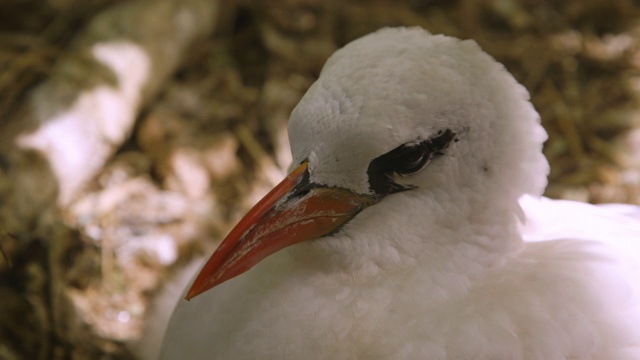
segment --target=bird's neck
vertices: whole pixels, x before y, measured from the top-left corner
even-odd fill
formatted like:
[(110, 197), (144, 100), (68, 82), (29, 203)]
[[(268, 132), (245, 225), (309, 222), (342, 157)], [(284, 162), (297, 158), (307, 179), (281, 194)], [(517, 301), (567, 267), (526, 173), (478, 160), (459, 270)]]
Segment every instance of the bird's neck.
[(384, 199), (381, 203), (364, 210), (337, 234), (308, 242), (292, 248), (290, 254), (293, 261), (303, 263), (305, 268), (327, 274), (332, 274), (347, 281), (364, 282), (396, 273), (410, 271), (414, 269), (431, 274), (434, 281), (437, 276), (447, 277), (456, 274), (463, 276), (481, 276), (483, 272), (505, 260), (507, 254), (516, 252), (523, 244), (518, 229), (516, 212), (518, 208), (517, 201), (507, 206), (508, 202), (485, 202), (459, 194), (441, 193), (442, 198), (432, 195), (423, 197), (400, 193)]

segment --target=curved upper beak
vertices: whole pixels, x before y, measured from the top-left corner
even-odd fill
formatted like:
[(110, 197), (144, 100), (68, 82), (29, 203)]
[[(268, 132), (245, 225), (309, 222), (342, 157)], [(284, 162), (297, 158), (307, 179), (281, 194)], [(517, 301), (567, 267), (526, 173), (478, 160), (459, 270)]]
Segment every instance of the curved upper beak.
[(377, 201), (373, 196), (357, 194), (343, 188), (329, 187), (322, 187), (309, 182), (308, 162), (304, 162), (290, 174), (251, 209), (222, 242), (201, 270), (187, 294), (185, 299), (190, 299), (221, 283), (245, 272), (266, 257), (288, 246), (307, 240), (314, 239), (333, 232), (363, 209)]

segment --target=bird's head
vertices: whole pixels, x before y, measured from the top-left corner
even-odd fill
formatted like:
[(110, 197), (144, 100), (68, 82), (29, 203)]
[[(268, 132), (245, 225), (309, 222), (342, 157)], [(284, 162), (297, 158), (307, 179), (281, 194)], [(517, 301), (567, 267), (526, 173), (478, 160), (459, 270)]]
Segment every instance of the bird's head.
[[(419, 28), (387, 28), (355, 40), (337, 52), (328, 60), (319, 77), (291, 113), (289, 132), (294, 162), (291, 174), (250, 211), (222, 243), (202, 270), (188, 294), (189, 298), (246, 271), (265, 257), (287, 246), (328, 235), (361, 231), (375, 225), (395, 227), (389, 233), (410, 227), (406, 222), (414, 222), (439, 213), (443, 221), (468, 221), (472, 218), (485, 219), (492, 210), (503, 213), (516, 211), (518, 198), (523, 194), (541, 194), (545, 186), (548, 165), (540, 150), (547, 134), (540, 125), (538, 115), (528, 100), (528, 93), (501, 65), (482, 51), (476, 43), (439, 35), (432, 35)], [(342, 236), (339, 241), (347, 241), (351, 236)]]

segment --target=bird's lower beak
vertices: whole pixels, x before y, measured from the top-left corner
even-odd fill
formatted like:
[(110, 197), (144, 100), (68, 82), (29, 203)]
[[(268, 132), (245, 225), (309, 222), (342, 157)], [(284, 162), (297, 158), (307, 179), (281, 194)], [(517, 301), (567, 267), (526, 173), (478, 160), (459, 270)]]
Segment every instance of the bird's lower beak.
[(319, 187), (309, 182), (308, 163), (304, 162), (253, 207), (222, 242), (207, 262), (195, 280), (185, 298), (190, 299), (221, 283), (245, 272), (266, 257), (286, 247), (303, 241), (317, 238), (332, 232), (352, 218), (363, 209), (377, 201), (373, 196), (357, 194), (342, 188)]

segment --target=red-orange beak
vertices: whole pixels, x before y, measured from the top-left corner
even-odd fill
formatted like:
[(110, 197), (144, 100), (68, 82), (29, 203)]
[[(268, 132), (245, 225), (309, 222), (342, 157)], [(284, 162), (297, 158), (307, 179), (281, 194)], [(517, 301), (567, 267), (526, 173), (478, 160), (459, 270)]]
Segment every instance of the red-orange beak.
[(321, 187), (309, 182), (308, 165), (305, 161), (253, 207), (222, 242), (205, 265), (195, 280), (185, 298), (190, 299), (221, 283), (245, 272), (266, 257), (286, 247), (303, 241), (317, 238), (332, 232), (349, 220), (366, 207), (376, 202), (375, 197), (357, 194), (342, 188)]

